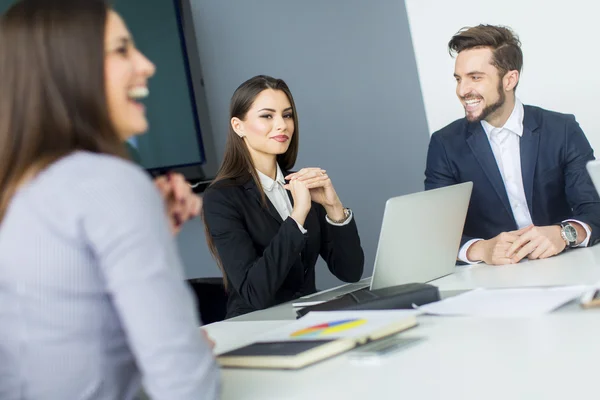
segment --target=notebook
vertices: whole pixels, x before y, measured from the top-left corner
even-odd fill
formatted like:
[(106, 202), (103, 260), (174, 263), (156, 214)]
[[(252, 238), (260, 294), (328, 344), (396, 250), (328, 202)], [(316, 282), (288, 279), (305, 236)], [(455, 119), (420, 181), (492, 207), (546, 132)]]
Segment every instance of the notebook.
[(299, 319), (260, 337), (254, 343), (224, 353), (217, 356), (218, 363), (223, 367), (279, 369), (299, 369), (329, 358), (361, 345), (399, 333), (417, 325), (416, 315), (420, 312), (413, 310), (401, 310), (389, 311), (359, 311), (311, 312)]

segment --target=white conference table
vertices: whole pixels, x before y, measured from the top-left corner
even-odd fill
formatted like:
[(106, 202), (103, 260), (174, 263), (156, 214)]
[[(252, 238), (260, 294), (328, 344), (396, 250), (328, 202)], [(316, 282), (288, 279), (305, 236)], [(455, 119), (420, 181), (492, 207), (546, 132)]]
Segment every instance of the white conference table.
[[(543, 317), (527, 319), (494, 319), (419, 317), (419, 326), (401, 334), (404, 337), (423, 337), (424, 341), (382, 358), (375, 364), (357, 362), (347, 353), (297, 371), (222, 369), (223, 388), (222, 399), (346, 399), (443, 399), (447, 400), (516, 399), (574, 399), (597, 398), (600, 392), (597, 370), (600, 359), (600, 310), (587, 310), (580, 312), (557, 312)], [(231, 321), (207, 326), (208, 334), (217, 339), (218, 353), (249, 343), (252, 336), (282, 325), (290, 321)]]
[[(596, 371), (600, 361), (600, 309), (584, 310), (572, 303), (551, 314), (535, 318), (475, 318), (418, 316), (419, 326), (399, 335), (403, 337), (421, 337), (425, 339), (415, 345), (383, 358), (373, 364), (358, 363), (347, 353), (298, 371), (283, 371), (223, 369), (223, 399), (366, 399), (406, 398), (425, 399), (552, 399), (596, 397), (600, 394)], [(476, 265), (457, 268), (455, 273), (431, 282), (443, 292), (466, 290), (481, 287), (511, 287), (592, 284), (600, 281), (600, 245), (590, 248), (573, 250), (547, 260), (531, 261), (509, 266)], [(290, 302), (275, 307), (206, 326), (206, 330), (217, 342), (216, 354), (250, 343), (258, 336), (295, 318), (295, 313)], [(368, 283), (368, 278), (359, 283), (341, 286), (328, 292), (332, 297)]]
[(568, 285), (592, 284), (600, 281), (600, 245), (595, 247), (571, 249), (557, 256), (542, 260), (531, 261), (527, 260), (517, 264), (498, 266), (492, 266), (481, 264), (457, 267), (454, 273), (431, 282), (431, 284), (439, 287), (441, 291), (458, 290), (467, 290), (480, 287), (489, 288)]

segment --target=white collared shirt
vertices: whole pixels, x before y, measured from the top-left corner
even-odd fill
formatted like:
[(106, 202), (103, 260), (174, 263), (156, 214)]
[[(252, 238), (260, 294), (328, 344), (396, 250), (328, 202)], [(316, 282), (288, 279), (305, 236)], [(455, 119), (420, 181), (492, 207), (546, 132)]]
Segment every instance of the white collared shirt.
[[(276, 179), (274, 180), (257, 170), (258, 175), (264, 192), (275, 208), (280, 216), (284, 221), (291, 215), (293, 208), (289, 197), (287, 191), (284, 187), (285, 183), (284, 176), (278, 164), (277, 169)], [(327, 215), (326, 218), (327, 222), (336, 226), (343, 226), (349, 223), (352, 219), (352, 213), (350, 210), (350, 215), (343, 223), (333, 223)], [(298, 227), (304, 235), (307, 231), (301, 224), (296, 221)]]
[[(495, 127), (484, 120), (481, 123), (489, 141), (497, 164), (501, 174), (515, 220), (519, 229), (533, 224), (526, 200), (522, 176), (520, 153), (520, 139), (523, 133), (524, 106), (520, 100), (516, 99), (513, 111), (503, 127)], [(465, 243), (461, 248), (458, 255), (459, 260), (472, 264), (467, 258), (467, 251), (472, 244), (482, 239), (474, 239)], [(579, 223), (586, 231), (586, 238), (578, 247), (584, 247), (588, 244), (591, 232), (588, 225), (576, 220), (565, 220)]]

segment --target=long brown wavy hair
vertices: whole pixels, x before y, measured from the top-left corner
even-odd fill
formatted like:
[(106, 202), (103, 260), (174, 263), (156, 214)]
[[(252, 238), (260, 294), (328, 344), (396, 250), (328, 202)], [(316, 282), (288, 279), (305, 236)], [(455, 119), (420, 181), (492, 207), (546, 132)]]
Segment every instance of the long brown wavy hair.
[(125, 157), (125, 148), (111, 121), (105, 92), (104, 61), (104, 48), (105, 28), (110, 8), (103, 0), (21, 0), (16, 3), (0, 18), (0, 223), (12, 198), (20, 184), (61, 158), (77, 150), (111, 154)]
[[(282, 171), (288, 171), (292, 169), (296, 161), (298, 150), (299, 135), (298, 122), (298, 116), (292, 94), (288, 86), (283, 80), (263, 75), (258, 75), (242, 83), (233, 94), (230, 104), (230, 120), (235, 117), (245, 121), (248, 112), (258, 95), (266, 89), (279, 90), (285, 93), (292, 107), (294, 130), (289, 146), (286, 152), (277, 156), (277, 161)], [(252, 179), (258, 188), (262, 188), (261, 184), (249, 151), (243, 139), (236, 134), (230, 122), (223, 161), (214, 180), (208, 189), (226, 180), (237, 180)], [(203, 213), (202, 217), (204, 222), (205, 234), (209, 249), (223, 275), (225, 285), (227, 285), (226, 275)], [(259, 190), (265, 208), (267, 205), (264, 192)]]

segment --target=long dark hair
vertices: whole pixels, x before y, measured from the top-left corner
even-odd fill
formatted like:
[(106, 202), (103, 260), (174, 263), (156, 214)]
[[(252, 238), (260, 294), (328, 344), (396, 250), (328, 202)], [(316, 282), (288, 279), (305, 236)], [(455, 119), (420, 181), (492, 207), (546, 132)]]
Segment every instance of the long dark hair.
[(125, 157), (124, 145), (113, 127), (110, 117), (105, 93), (104, 60), (104, 43), (106, 22), (110, 8), (103, 0), (21, 0), (14, 4), (0, 19), (0, 167), (0, 222), (19, 185), (27, 178), (39, 172), (57, 160), (77, 150), (111, 154)]
[[(291, 105), (294, 124), (294, 131), (288, 148), (286, 152), (277, 156), (277, 161), (282, 170), (287, 171), (292, 169), (296, 161), (298, 150), (299, 133), (296, 107), (290, 89), (283, 80), (263, 75), (258, 75), (242, 83), (233, 94), (230, 104), (230, 120), (236, 117), (244, 121), (248, 112), (258, 95), (266, 89), (279, 90), (285, 93)], [(239, 137), (229, 122), (229, 128), (223, 161), (214, 180), (208, 189), (226, 180), (238, 180), (252, 179), (258, 189), (262, 188), (261, 184), (249, 151), (243, 139)], [(219, 255), (213, 241), (203, 213), (202, 214), (204, 223), (206, 240), (210, 251), (217, 263), (227, 284), (226, 277)], [(267, 206), (264, 192), (259, 190), (264, 206)]]

